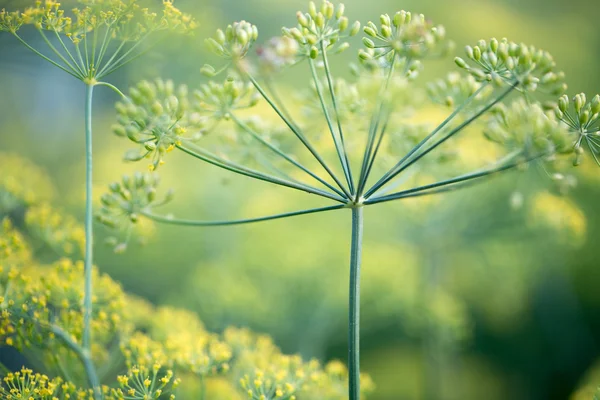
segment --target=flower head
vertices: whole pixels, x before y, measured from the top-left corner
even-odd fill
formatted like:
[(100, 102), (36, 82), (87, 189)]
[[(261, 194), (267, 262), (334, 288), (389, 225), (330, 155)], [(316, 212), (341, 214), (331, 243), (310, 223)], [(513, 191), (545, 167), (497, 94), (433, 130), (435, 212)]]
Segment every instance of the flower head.
[(588, 145), (587, 146), (596, 163), (600, 166), (600, 95), (596, 95), (588, 102), (585, 93), (579, 93), (572, 98), (572, 106), (567, 95), (563, 95), (559, 100), (555, 111), (557, 116), (563, 123), (567, 125), (570, 131), (577, 136), (574, 146), (576, 154), (575, 164), (581, 163), (584, 145)]
[(490, 81), (498, 85), (510, 85), (517, 84), (520, 89), (526, 91), (534, 91), (538, 89), (554, 94), (561, 94), (566, 88), (564, 81), (564, 73), (556, 70), (556, 65), (551, 55), (546, 51), (521, 43), (510, 42), (505, 38), (499, 41), (493, 38), (488, 41), (480, 40), (476, 46), (466, 46), (465, 50), (469, 62), (459, 57), (454, 59), (458, 66), (468, 72), (479, 81)]

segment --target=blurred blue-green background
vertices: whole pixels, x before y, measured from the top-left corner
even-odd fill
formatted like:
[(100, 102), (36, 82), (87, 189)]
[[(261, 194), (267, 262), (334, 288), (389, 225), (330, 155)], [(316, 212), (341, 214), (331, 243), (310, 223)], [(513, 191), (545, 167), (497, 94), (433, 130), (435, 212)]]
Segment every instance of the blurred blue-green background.
[[(445, 195), (424, 208), (401, 202), (367, 209), (363, 266), (363, 369), (373, 377), (378, 388), (372, 399), (567, 399), (584, 380), (600, 354), (600, 277), (598, 257), (600, 174), (588, 161), (579, 174), (579, 185), (565, 199), (548, 198), (540, 174), (510, 175), (458, 193)], [(158, 226), (147, 247), (133, 247), (124, 255), (116, 255), (99, 240), (96, 263), (129, 291), (155, 301), (195, 309), (209, 328), (218, 331), (229, 325), (240, 325), (271, 334), (283, 349), (310, 357), (345, 359), (347, 270), (350, 221), (349, 210), (238, 227), (191, 229)], [(534, 44), (551, 52), (566, 75), (570, 94), (600, 92), (600, 31), (597, 27), (600, 5), (596, 0), (474, 0), (344, 1), (350, 19), (377, 20), (380, 13), (404, 9), (425, 14), (428, 18), (445, 25), (460, 54), (463, 46), (493, 36)], [(47, 168), (60, 194), (57, 204), (78, 217), (82, 217), (84, 169), (83, 146), (83, 87), (79, 82), (52, 68), (18, 44), (11, 35), (0, 33), (0, 151), (20, 154)], [(281, 26), (294, 26), (296, 10), (306, 8), (306, 1), (177, 0), (177, 7), (193, 14), (202, 25), (195, 37), (168, 41), (145, 58), (111, 76), (110, 81), (123, 89), (139, 80), (160, 76), (193, 86), (205, 80), (198, 71), (208, 58), (202, 39), (231, 21), (245, 19), (259, 26), (262, 40), (279, 34)], [(296, 209), (315, 201), (294, 192), (244, 180), (182, 156), (170, 158), (161, 173), (165, 187), (173, 187), (178, 195), (168, 211), (200, 219), (240, 218)], [(112, 135), (114, 92), (98, 89), (95, 106), (94, 141), (96, 195), (122, 174), (145, 166), (125, 164), (121, 161), (128, 144)], [(450, 57), (428, 67), (423, 78), (436, 77), (455, 67)], [(302, 88), (307, 72), (293, 69), (281, 78), (291, 88)], [(336, 59), (333, 66), (341, 74), (348, 74), (343, 65), (356, 55), (353, 50)], [(517, 211), (510, 207), (511, 193), (522, 192), (526, 203)], [(23, 1), (0, 1), (0, 8), (24, 5)], [(38, 40), (33, 32), (24, 33), (32, 41)]]

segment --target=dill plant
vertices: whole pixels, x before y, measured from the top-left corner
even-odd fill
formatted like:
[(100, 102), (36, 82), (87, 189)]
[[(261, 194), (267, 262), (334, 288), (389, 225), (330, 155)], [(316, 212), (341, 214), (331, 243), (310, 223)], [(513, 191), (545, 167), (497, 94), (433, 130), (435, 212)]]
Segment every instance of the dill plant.
[[(82, 337), (81, 350), (91, 387), (96, 388), (98, 384), (93, 365), (88, 362), (92, 341), (91, 337), (93, 240), (92, 223), (93, 219), (92, 200), (92, 113), (93, 90), (97, 86), (106, 86), (122, 95), (118, 88), (103, 79), (145, 53), (168, 31), (185, 34), (191, 32), (197, 25), (192, 18), (175, 7), (171, 0), (163, 0), (158, 7), (157, 2), (132, 0), (77, 0), (78, 7), (66, 10), (59, 2), (52, 0), (36, 0), (34, 4), (22, 11), (0, 10), (0, 31), (10, 33), (23, 45), (50, 64), (82, 82), (85, 88), (85, 135), (86, 183), (84, 272), (85, 276), (85, 297), (84, 301), (85, 319)], [(43, 42), (42, 48), (23, 39), (19, 32), (24, 26), (30, 26), (38, 32)]]
[[(163, 205), (173, 194), (157, 201), (155, 176), (149, 175), (136, 181), (132, 176), (111, 185), (97, 218), (108, 226), (124, 228), (129, 232), (141, 218), (179, 226), (205, 226), (236, 225), (349, 208), (351, 221), (348, 347), (349, 399), (359, 400), (360, 278), (364, 207), (458, 190), (505, 172), (536, 167), (564, 189), (573, 181), (564, 171), (570, 166), (580, 164), (584, 146), (598, 163), (600, 96), (587, 103), (584, 93), (573, 98), (575, 114), (570, 113), (568, 96), (544, 103), (537, 98), (557, 98), (565, 92), (564, 76), (549, 53), (526, 44), (492, 38), (465, 48), (466, 57), (453, 59), (459, 71), (424, 86), (418, 84), (419, 72), (428, 60), (446, 56), (454, 50), (443, 26), (406, 11), (381, 15), (379, 23), (369, 22), (363, 27), (362, 47), (358, 52), (358, 63), (351, 66), (354, 82), (334, 78), (329, 58), (352, 47), (349, 38), (360, 34), (361, 25), (346, 18), (344, 5), (323, 1), (319, 7), (311, 1), (307, 12), (297, 12), (297, 25), (282, 29), (282, 36), (269, 40), (258, 49), (256, 58), (249, 57), (258, 39), (258, 28), (247, 21), (235, 22), (205, 41), (209, 49), (222, 60), (218, 65), (205, 64), (200, 71), (215, 79), (193, 91), (169, 80), (143, 81), (131, 88), (128, 95), (117, 104), (118, 122), (113, 132), (139, 145), (125, 155), (127, 160), (149, 160), (151, 172), (164, 163), (167, 153), (177, 150), (203, 162), (249, 178), (311, 194), (335, 203), (320, 207), (240, 220), (202, 221), (183, 219), (154, 212), (154, 206)], [(309, 90), (299, 100), (283, 95), (274, 78), (287, 67), (306, 65), (310, 74)], [(477, 129), (496, 147), (475, 166), (460, 162), (461, 133)], [(416, 122), (419, 113), (433, 106), (452, 110), (442, 122)], [(251, 109), (261, 103), (270, 106), (276, 121), (261, 118)], [(318, 134), (324, 129), (329, 142)], [(126, 241), (116, 247), (124, 250)]]

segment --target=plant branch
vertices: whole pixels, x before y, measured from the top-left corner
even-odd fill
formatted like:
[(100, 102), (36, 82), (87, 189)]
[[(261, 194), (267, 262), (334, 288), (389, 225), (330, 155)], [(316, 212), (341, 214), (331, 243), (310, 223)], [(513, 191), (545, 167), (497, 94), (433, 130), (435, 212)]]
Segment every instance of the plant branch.
[(157, 222), (182, 226), (227, 226), (247, 224), (252, 223), (279, 219), (296, 216), (322, 212), (341, 209), (346, 207), (345, 203), (340, 205), (328, 206), (278, 214), (268, 216), (245, 219), (220, 221), (206, 221), (188, 220), (172, 218), (165, 216), (161, 216), (148, 212), (141, 212), (141, 215), (145, 216), (150, 219)]
[(182, 146), (177, 146), (179, 149), (192, 156), (215, 166), (225, 169), (229, 171), (277, 185), (293, 188), (305, 192), (318, 195), (324, 197), (346, 204), (346, 199), (339, 197), (338, 196), (307, 185), (291, 182), (253, 170), (229, 161), (222, 159), (211, 153), (204, 150), (197, 149), (204, 154), (188, 149)]
[(352, 198), (350, 194), (335, 174), (330, 169), (322, 158), (306, 138), (285, 116), (277, 106), (269, 97), (265, 91), (251, 75), (247, 74), (250, 81), (263, 97), (289, 128), (302, 143), (306, 147), (319, 163), (331, 177), (348, 198)]
[[(369, 191), (369, 195), (364, 198), (369, 198), (377, 190), (396, 176), (402, 172), (439, 146), (476, 120), (491, 108), (502, 100), (517, 87), (518, 82), (516, 82), (504, 91), (493, 101), (485, 106), (479, 111), (452, 130), (442, 138), (426, 149), (417, 155), (405, 164), (399, 163), (396, 165), (403, 165), (398, 168), (385, 179), (380, 180), (380, 183), (376, 183)], [(422, 144), (418, 144), (410, 153), (411, 155), (418, 151), (417, 147), (421, 148)], [(402, 160), (407, 160), (410, 156), (405, 156)]]
[(270, 143), (265, 140), (258, 134), (242, 121), (234, 115), (230, 113), (232, 120), (241, 128), (247, 132), (255, 139), (289, 162), (308, 174), (343, 198), (344, 196), (343, 192), (333, 186), (318, 176), (298, 162)]

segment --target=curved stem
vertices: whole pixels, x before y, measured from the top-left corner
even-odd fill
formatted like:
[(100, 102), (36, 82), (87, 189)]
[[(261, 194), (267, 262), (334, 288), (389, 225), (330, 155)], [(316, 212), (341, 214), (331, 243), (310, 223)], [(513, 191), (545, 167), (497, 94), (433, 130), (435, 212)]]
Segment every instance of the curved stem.
[(141, 215), (145, 216), (150, 219), (157, 222), (183, 226), (225, 226), (238, 225), (271, 220), (280, 219), (288, 217), (303, 215), (321, 212), (341, 209), (347, 206), (343, 204), (341, 205), (337, 205), (290, 212), (261, 217), (246, 219), (223, 221), (201, 221), (177, 219), (157, 215), (147, 212), (141, 212)]
[(91, 353), (91, 333), (92, 311), (92, 280), (93, 258), (93, 233), (92, 194), (92, 112), (93, 84), (86, 84), (86, 90), (85, 113), (86, 171), (85, 232), (84, 282), (84, 292), (83, 313), (84, 321), (82, 342), (83, 344), (83, 351), (88, 355), (84, 361), (86, 371), (96, 399), (101, 399), (98, 382), (92, 382), (91, 370), (95, 376), (95, 369), (89, 356)]
[(59, 339), (77, 355), (83, 365), (90, 387), (92, 387), (94, 391), (94, 399), (99, 400), (101, 399), (100, 384), (95, 368), (91, 359), (89, 351), (83, 348), (71, 338), (69, 334), (59, 327), (55, 325), (51, 325), (51, 330), (55, 335)]
[(349, 302), (349, 318), (348, 335), (349, 339), (348, 350), (349, 392), (349, 400), (360, 400), (360, 272), (362, 252), (363, 222), (363, 207), (360, 206), (352, 208), (352, 227), (351, 246), (350, 269)]
[(105, 86), (111, 89), (121, 96), (122, 98), (126, 99), (126, 95), (120, 91), (117, 87), (107, 82), (103, 82), (96, 82), (95, 85), (98, 86)]

